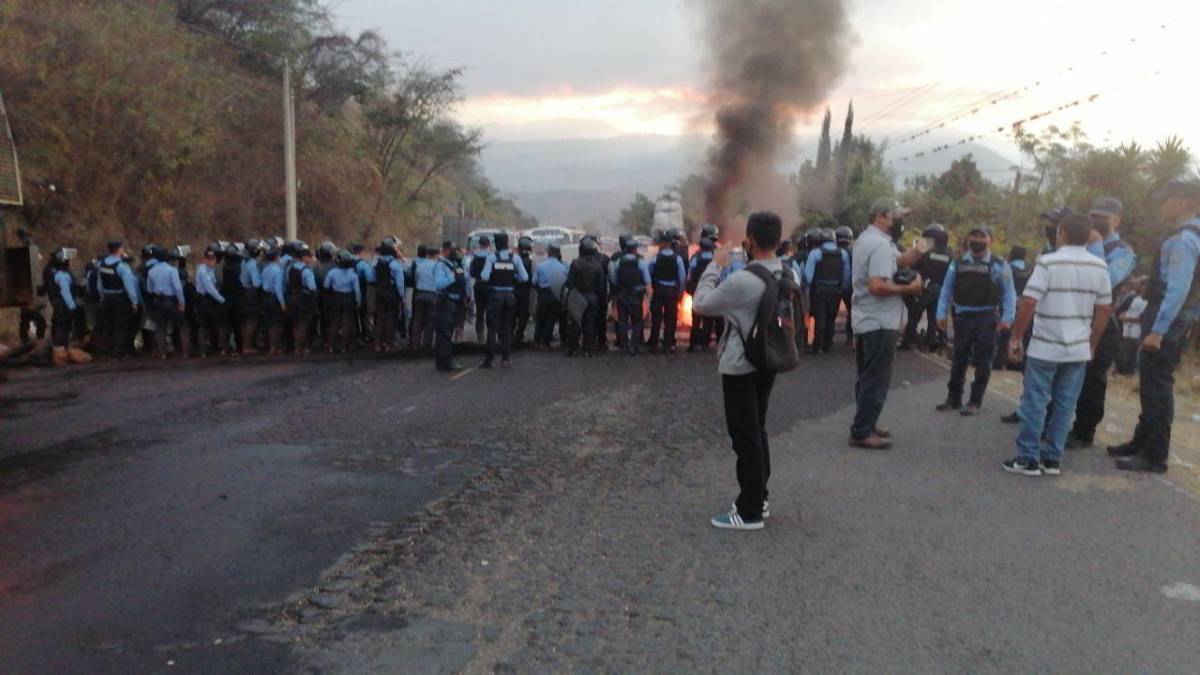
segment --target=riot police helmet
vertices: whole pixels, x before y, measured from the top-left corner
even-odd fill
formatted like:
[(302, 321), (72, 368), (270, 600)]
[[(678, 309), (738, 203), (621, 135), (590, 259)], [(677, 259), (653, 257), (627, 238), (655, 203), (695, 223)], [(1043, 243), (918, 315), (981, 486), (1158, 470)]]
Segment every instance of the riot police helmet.
[(836, 242), (836, 236), (835, 231), (831, 228), (824, 228), (820, 230), (819, 236), (822, 243), (831, 242)]
[(342, 267), (352, 267), (355, 263), (354, 255), (347, 249), (342, 249), (337, 252), (335, 259), (337, 264)]
[(843, 225), (838, 227), (835, 231), (836, 240), (838, 244), (847, 244), (852, 243), (855, 237), (853, 229), (848, 226)]
[(715, 242), (719, 239), (719, 231), (716, 225), (710, 224), (706, 224), (701, 227), (700, 235), (701, 239), (708, 238)]
[(581, 254), (595, 254), (598, 250), (598, 245), (596, 239), (590, 235), (586, 235), (579, 243), (579, 250)]
[(935, 238), (939, 234), (946, 234), (947, 232), (944, 226), (938, 223), (932, 223), (922, 231), (922, 237), (929, 238)]
[(521, 236), (518, 241), (518, 250), (527, 252), (532, 251), (534, 243), (531, 237), (525, 236)]

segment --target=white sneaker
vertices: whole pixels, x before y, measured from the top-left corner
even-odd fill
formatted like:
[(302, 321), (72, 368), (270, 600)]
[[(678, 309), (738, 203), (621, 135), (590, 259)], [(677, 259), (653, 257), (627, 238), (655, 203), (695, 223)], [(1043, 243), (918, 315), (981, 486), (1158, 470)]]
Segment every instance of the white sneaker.
[(715, 527), (721, 529), (746, 530), (760, 530), (764, 528), (764, 523), (762, 519), (751, 522), (744, 521), (734, 508), (730, 513), (713, 517), (710, 522)]

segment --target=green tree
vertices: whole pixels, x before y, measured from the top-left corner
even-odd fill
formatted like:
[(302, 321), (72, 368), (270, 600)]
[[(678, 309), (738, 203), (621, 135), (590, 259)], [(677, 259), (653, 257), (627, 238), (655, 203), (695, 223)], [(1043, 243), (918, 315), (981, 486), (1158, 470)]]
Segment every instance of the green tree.
[(650, 234), (654, 224), (655, 204), (643, 193), (637, 192), (631, 204), (622, 210), (619, 219), (620, 224), (625, 228), (635, 233), (642, 234)]

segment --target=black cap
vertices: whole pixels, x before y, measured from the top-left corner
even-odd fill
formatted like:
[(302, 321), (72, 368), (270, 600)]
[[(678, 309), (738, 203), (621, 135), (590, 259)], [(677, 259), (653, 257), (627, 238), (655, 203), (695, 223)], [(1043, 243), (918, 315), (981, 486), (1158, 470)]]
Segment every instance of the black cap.
[(1017, 245), (1011, 248), (1009, 252), (1008, 259), (1009, 262), (1025, 259), (1027, 251), (1024, 247)]
[(991, 230), (988, 226), (982, 225), (977, 225), (968, 232), (968, 236), (978, 234), (982, 234), (990, 238), (993, 236)]
[(118, 250), (123, 247), (123, 242), (120, 240), (112, 240), (107, 243), (108, 250), (110, 253), (114, 253)]
[(1062, 222), (1062, 220), (1072, 213), (1070, 208), (1063, 206), (1056, 206), (1041, 213), (1040, 217), (1045, 219), (1056, 225)]

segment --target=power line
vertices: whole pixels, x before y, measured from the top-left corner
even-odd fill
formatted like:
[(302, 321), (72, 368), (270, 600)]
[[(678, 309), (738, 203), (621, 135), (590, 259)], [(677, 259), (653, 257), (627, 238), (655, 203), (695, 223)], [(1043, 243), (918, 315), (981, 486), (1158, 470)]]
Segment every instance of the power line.
[[(1103, 95), (1100, 91), (1027, 116), (996, 128), (994, 132), (985, 132), (976, 134), (926, 150), (890, 160), (887, 164), (901, 163), (946, 151), (956, 146), (961, 146), (985, 138), (997, 135), (1016, 135), (1027, 124), (1059, 113), (1068, 110), (1093, 103)], [(1162, 70), (1157, 70), (1152, 73), (1147, 73), (1135, 81), (1145, 81), (1160, 75)], [(1120, 84), (1108, 91), (1109, 96), (1122, 90), (1126, 84)]]
[[(1055, 77), (1074, 72), (1076, 65), (1071, 65), (1047, 77), (1042, 77), (1022, 87), (1010, 90), (1004, 90), (987, 96), (925, 126), (898, 141), (892, 148), (908, 143), (955, 122), (977, 114), (988, 107), (996, 105), (1004, 101), (1011, 100), (1019, 97), (1030, 90), (1041, 86), (1043, 81)], [(1097, 58), (1104, 58), (1110, 55), (1111, 50), (1105, 49), (1097, 54)], [(1138, 43), (1138, 38), (1135, 36), (1122, 43), (1128, 45)], [(1158, 30), (1162, 31), (1168, 29), (1169, 24), (1165, 23), (1158, 26)]]
[(938, 83), (932, 83), (919, 88), (916, 91), (900, 100), (884, 107), (884, 109), (869, 116), (860, 123), (863, 129), (869, 128), (872, 123), (875, 123), (890, 116), (907, 107), (916, 101), (932, 92), (935, 88), (939, 86)]

